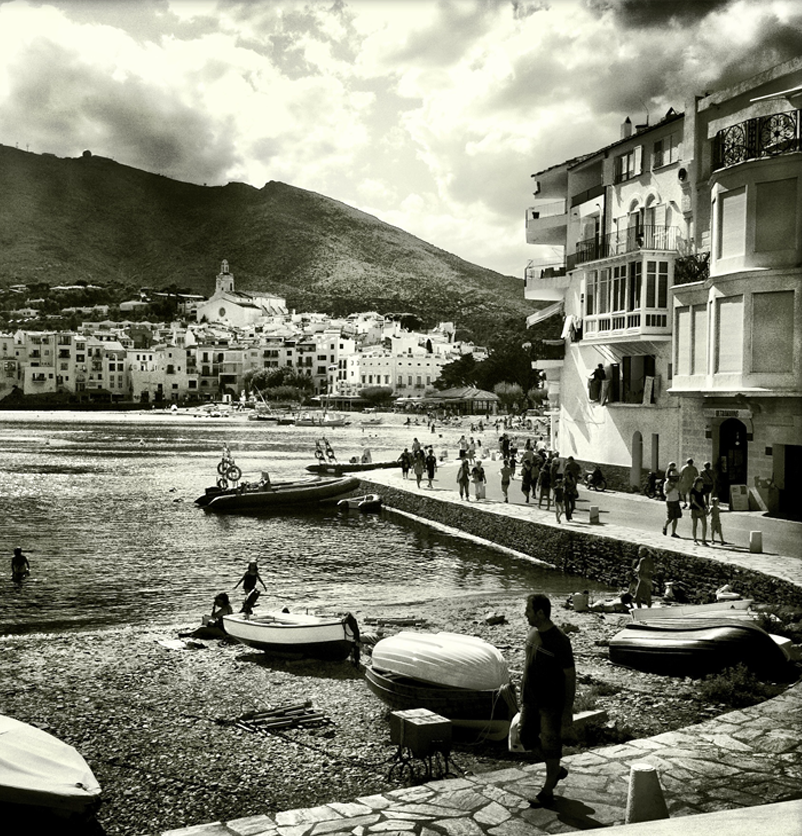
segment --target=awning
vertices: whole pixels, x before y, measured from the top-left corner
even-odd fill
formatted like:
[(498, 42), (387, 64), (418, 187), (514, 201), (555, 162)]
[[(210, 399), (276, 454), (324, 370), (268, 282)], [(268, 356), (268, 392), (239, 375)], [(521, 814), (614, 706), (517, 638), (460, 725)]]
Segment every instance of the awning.
[(527, 317), (526, 322), (527, 327), (530, 327), (549, 318), (554, 315), (561, 313), (564, 305), (564, 301), (559, 301), (542, 309)]

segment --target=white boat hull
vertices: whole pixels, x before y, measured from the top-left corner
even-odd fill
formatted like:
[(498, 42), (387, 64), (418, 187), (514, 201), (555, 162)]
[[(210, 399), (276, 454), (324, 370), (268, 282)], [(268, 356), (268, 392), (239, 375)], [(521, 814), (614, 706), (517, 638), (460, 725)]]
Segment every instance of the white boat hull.
[(497, 648), (481, 639), (471, 636), (443, 632), (439, 633), (419, 633), (411, 631), (403, 631), (393, 636), (380, 640), (373, 648), (372, 654), (373, 665), (377, 668), (425, 683), (479, 691), (494, 691), (508, 684), (510, 679), (507, 663)]
[(44, 731), (6, 716), (0, 715), (0, 803), (41, 807), (72, 813), (86, 813), (99, 803), (101, 788), (87, 763), (75, 749)]
[(698, 617), (721, 618), (721, 617), (734, 618), (753, 619), (755, 615), (750, 608), (753, 599), (740, 599), (699, 605), (682, 605), (632, 609), (631, 613), (633, 621), (652, 621), (656, 619)]
[(324, 618), (312, 615), (277, 612), (271, 612), (249, 617), (243, 614), (224, 616), (224, 624), (227, 635), (246, 645), (270, 653), (297, 654), (327, 659), (344, 659), (351, 653), (359, 635), (347, 618)]

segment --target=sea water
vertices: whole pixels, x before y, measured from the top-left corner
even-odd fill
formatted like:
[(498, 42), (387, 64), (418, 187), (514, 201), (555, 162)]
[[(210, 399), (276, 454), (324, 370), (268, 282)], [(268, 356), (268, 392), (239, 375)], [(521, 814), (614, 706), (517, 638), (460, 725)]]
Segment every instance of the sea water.
[[(605, 588), (532, 563), (522, 558), (393, 514), (339, 513), (335, 508), (298, 512), (285, 510), (263, 514), (213, 514), (193, 504), (217, 478), (217, 466), (227, 445), (245, 479), (256, 479), (266, 470), (274, 481), (306, 477), (321, 430), (246, 420), (244, 416), (214, 418), (183, 410), (176, 413), (153, 410), (137, 412), (0, 412), (0, 491), (4, 506), (0, 522), (0, 552), (8, 559), (0, 577), (0, 634), (87, 629), (149, 623), (197, 622), (219, 591), (231, 591), (251, 561), (257, 561), (267, 589), (262, 598), (263, 605), (340, 612), (402, 604), (462, 595), (537, 590), (564, 597), (579, 588)], [(456, 458), (460, 434), (472, 435), (494, 450), (498, 436), (493, 428), (472, 432), (470, 422), (431, 430), (426, 424), (406, 426), (402, 416), (386, 415), (383, 425), (367, 427), (355, 413), (349, 426), (324, 432), (339, 459), (346, 460), (369, 449), (374, 462), (394, 459), (418, 437), (423, 444), (432, 444), (438, 457)], [(33, 573), (20, 585), (11, 582), (10, 561), (14, 546), (21, 546), (29, 557)]]

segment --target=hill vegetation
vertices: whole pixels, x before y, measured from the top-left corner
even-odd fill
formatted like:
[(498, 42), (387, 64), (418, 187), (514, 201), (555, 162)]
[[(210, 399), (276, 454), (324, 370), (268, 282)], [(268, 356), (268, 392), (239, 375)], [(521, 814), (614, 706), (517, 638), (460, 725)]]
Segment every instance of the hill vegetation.
[(474, 265), (359, 210), (322, 195), (271, 180), (261, 189), (238, 183), (212, 187), (197, 186), (138, 170), (86, 152), (81, 157), (64, 159), (0, 146), (0, 182), (4, 183), (0, 211), (0, 288), (15, 284), (116, 284), (133, 298), (142, 287), (178, 290), (211, 295), (221, 259), (228, 259), (239, 289), (267, 292), (286, 297), (289, 308), (340, 315), (369, 309), (385, 313), (411, 312), (427, 326), (450, 320), (458, 325), (458, 338), (483, 342), (499, 330), (517, 330), (536, 306), (524, 300), (521, 280)]

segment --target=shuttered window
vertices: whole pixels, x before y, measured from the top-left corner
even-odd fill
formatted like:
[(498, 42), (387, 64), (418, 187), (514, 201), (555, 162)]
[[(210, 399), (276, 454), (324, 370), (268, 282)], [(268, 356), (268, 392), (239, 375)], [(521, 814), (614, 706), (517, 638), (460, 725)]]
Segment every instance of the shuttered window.
[(757, 183), (755, 230), (755, 252), (767, 252), (795, 248), (795, 243), (797, 220), (797, 178), (791, 178), (783, 180)]
[(752, 320), (752, 371), (759, 373), (787, 373), (793, 371), (794, 337), (794, 291), (780, 291), (778, 292), (757, 293), (752, 296), (753, 315)]
[(715, 367), (716, 373), (741, 373), (743, 366), (744, 305), (742, 296), (717, 299), (716, 362)]
[(723, 259), (743, 255), (745, 251), (746, 211), (746, 194), (745, 189), (739, 189), (721, 194), (718, 199), (719, 203), (718, 224), (718, 258)]

